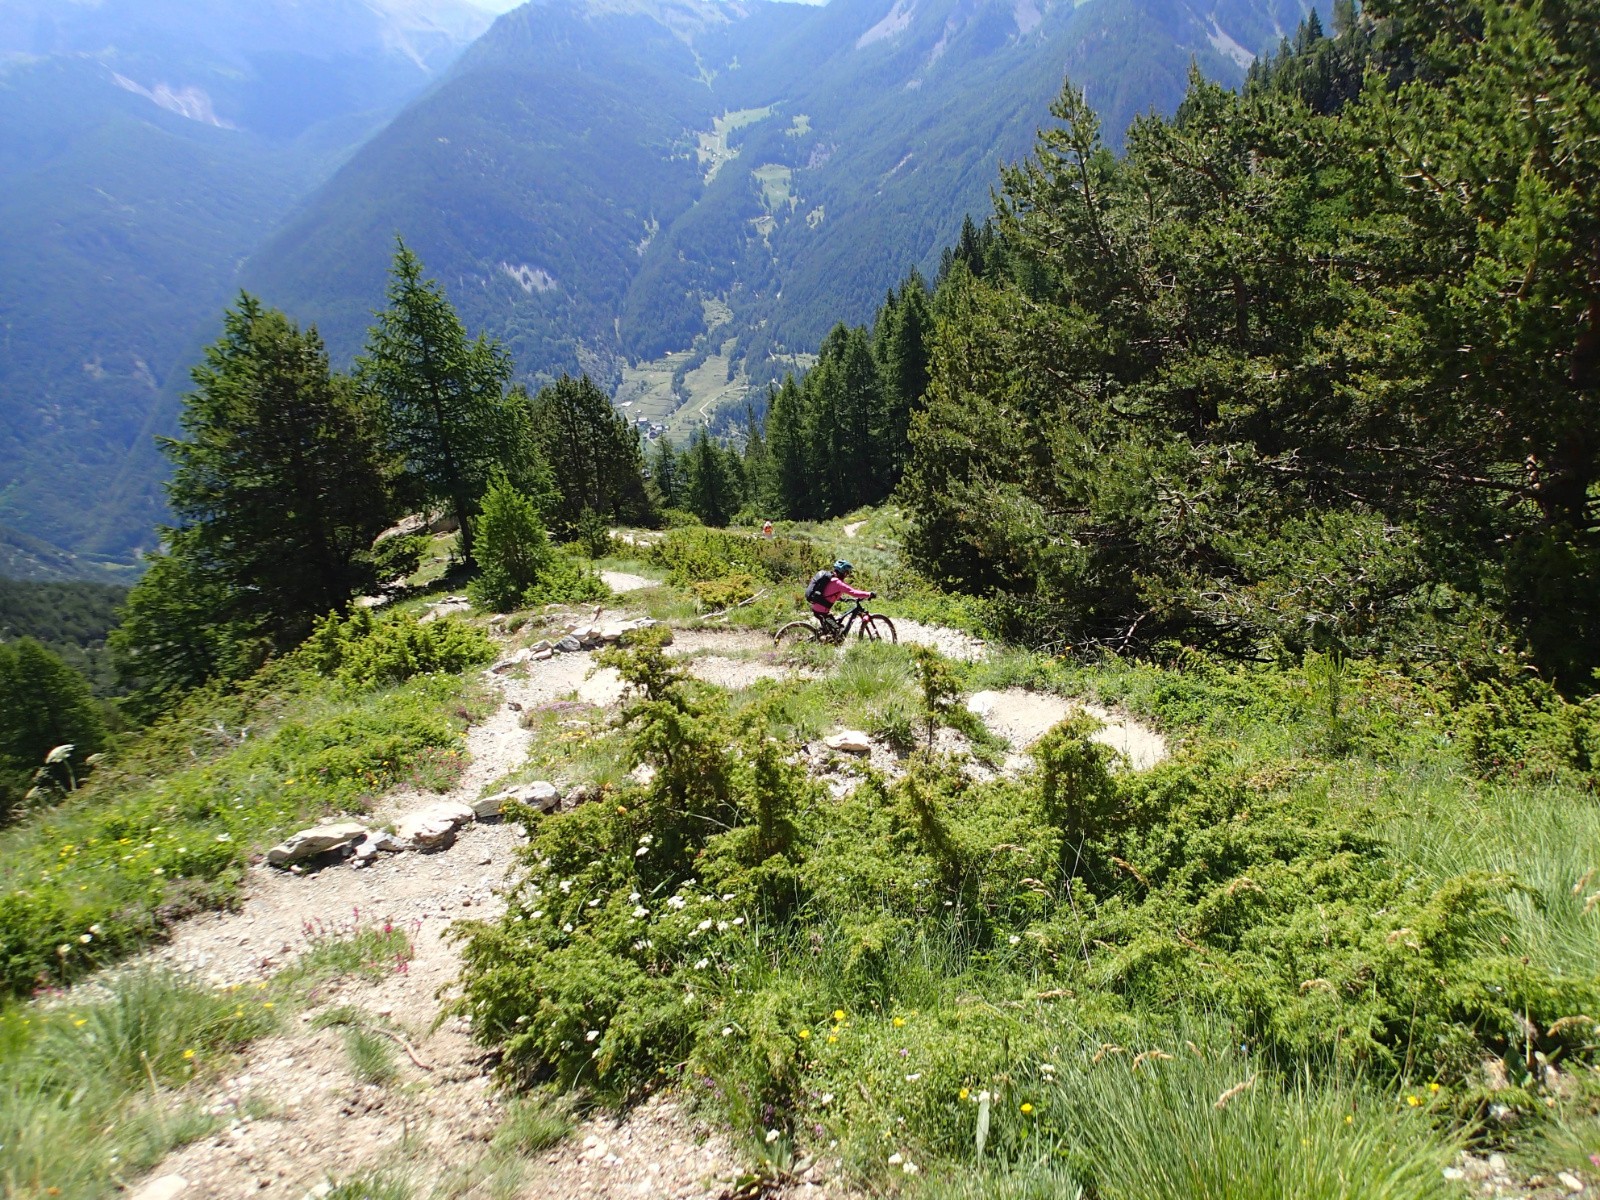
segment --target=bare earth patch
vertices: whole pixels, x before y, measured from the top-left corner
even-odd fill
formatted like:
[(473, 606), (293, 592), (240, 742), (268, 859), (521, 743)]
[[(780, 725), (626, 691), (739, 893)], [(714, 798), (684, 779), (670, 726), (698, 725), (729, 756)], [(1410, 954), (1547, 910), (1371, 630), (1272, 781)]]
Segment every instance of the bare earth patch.
[(993, 732), (1007, 739), (1017, 751), (1024, 750), (1060, 722), (1079, 712), (1095, 717), (1103, 726), (1090, 737), (1092, 741), (1108, 746), (1120, 753), (1132, 770), (1147, 770), (1166, 758), (1168, 753), (1165, 740), (1160, 734), (1132, 718), (1100, 707), (1056, 695), (1013, 688), (1000, 691), (985, 691), (974, 694), (967, 701), (967, 708), (980, 717)]

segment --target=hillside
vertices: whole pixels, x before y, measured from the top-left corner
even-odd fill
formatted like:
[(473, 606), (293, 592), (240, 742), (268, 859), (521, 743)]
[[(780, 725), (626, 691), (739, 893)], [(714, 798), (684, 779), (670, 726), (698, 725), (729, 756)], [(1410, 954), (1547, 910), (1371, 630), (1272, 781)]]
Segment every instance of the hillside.
[(774, 350), (812, 350), (835, 320), (862, 320), (913, 264), (930, 270), (969, 212), (982, 212), (1001, 163), (1022, 156), (1065, 71), (1088, 87), (1113, 132), (1144, 108), (1172, 109), (1192, 60), (1217, 79), (1238, 83), (1251, 50), (1271, 48), (1305, 13), (1298, 2), (1224, 4), (1205, 16), (1172, 0), (1112, 0), (1040, 6), (945, 0), (841, 0), (824, 8), (686, 3), (608, 7), (561, 3), (528, 6), (499, 21), (433, 92), (400, 116), (310, 201), (291, 226), (253, 257), (242, 278), (269, 300), (320, 324), (337, 356), (356, 352), (396, 233), (403, 233), (454, 294), (469, 325), (501, 338), (530, 378), (583, 368), (616, 386), (623, 363), (687, 349), (705, 329), (704, 304), (717, 301), (733, 314), (716, 339), (739, 338), (730, 352), (763, 378)]
[[(855, 556), (902, 643), (774, 652), (768, 631), (794, 609), (784, 576), (762, 600), (718, 619), (699, 612), (688, 586), (741, 565), (752, 533), (629, 534), (599, 566), (617, 593), (605, 610), (472, 613), (442, 592), (408, 599), (369, 636), (409, 628), (412, 648), (476, 645), (468, 662), (392, 684), (363, 683), (299, 655), (233, 696), (214, 695), (116, 756), (103, 778), (47, 818), (0, 833), (8, 983), (92, 975), (161, 933), (171, 944), (62, 998), (0, 1012), (6, 1088), (4, 1186), (86, 1199), (149, 1180), (183, 1195), (426, 1197), (722, 1196), (759, 1185), (770, 1196), (1071, 1197), (1088, 1179), (1105, 1200), (1222, 1200), (1286, 1194), (1455, 1200), (1464, 1179), (1494, 1195), (1593, 1194), (1591, 1050), (1583, 1033), (1597, 980), (1586, 849), (1600, 836), (1585, 780), (1574, 774), (1486, 776), (1465, 735), (1477, 718), (1441, 693), (1372, 665), (1262, 669), (1217, 663), (1071, 665), (909, 619), (961, 607), (914, 584), (897, 560), (903, 517), (888, 511), (784, 531), (764, 555)], [(325, 812), (345, 819), (344, 848), (275, 868), (254, 856)]]
[(173, 398), (187, 383), (187, 369), (231, 287), (233, 270), (293, 206), (488, 23), (488, 16), (464, 4), (439, 19), (348, 1), (314, 10), (294, 3), (197, 5), (179, 0), (114, 0), (91, 6), (0, 0), (0, 364), (0, 520), (80, 554), (128, 557), (152, 544), (162, 510), (151, 434), (169, 428)]

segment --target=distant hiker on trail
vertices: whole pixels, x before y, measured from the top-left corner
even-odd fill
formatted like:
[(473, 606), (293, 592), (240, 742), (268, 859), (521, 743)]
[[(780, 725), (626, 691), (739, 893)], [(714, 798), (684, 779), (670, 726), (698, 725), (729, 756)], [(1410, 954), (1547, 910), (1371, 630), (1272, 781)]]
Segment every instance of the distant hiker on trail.
[(842, 559), (834, 562), (830, 570), (819, 571), (807, 586), (805, 595), (824, 630), (833, 633), (837, 627), (831, 615), (832, 606), (842, 599), (864, 600), (874, 598), (875, 592), (857, 590), (844, 582), (854, 569), (851, 563)]

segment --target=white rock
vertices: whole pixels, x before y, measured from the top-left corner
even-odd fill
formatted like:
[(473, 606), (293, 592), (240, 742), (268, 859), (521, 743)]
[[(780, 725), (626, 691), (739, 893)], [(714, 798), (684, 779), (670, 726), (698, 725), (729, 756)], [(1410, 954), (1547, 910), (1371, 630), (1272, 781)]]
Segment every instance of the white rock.
[(357, 841), (369, 834), (366, 826), (356, 822), (338, 822), (301, 830), (267, 852), (267, 861), (273, 865), (282, 866), (300, 862)]
[(865, 754), (871, 751), (871, 741), (866, 733), (856, 730), (846, 730), (825, 739), (825, 745), (831, 750), (854, 754)]
[(1563, 1171), (1559, 1173), (1557, 1177), (1560, 1182), (1569, 1192), (1577, 1193), (1584, 1191), (1584, 1185), (1581, 1179), (1571, 1173)]
[(601, 641), (608, 643), (616, 643), (636, 627), (631, 624), (612, 623), (599, 628), (598, 636)]
[(549, 647), (541, 650), (535, 651), (532, 657), (532, 661), (546, 661), (550, 659), (554, 656), (555, 651)]
[(478, 819), (489, 819), (501, 817), (503, 805), (514, 798), (510, 792), (503, 791), (475, 801), (472, 806)]
[(463, 803), (446, 801), (434, 804), (405, 815), (395, 822), (395, 834), (398, 839), (416, 849), (446, 849), (454, 842), (456, 828), (474, 819), (473, 807)]
[(546, 781), (536, 781), (517, 789), (523, 802), (544, 812), (553, 811), (560, 803), (560, 792), (554, 785)]
[(189, 1187), (188, 1182), (184, 1177), (177, 1175), (167, 1175), (149, 1181), (131, 1194), (130, 1200), (173, 1200), (184, 1192)]

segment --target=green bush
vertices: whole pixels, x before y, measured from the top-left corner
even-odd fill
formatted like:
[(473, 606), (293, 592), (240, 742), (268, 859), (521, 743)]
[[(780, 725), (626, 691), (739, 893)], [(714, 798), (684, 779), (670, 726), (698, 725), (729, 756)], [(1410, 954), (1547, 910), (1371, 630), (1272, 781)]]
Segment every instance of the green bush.
[(368, 609), (355, 609), (346, 617), (331, 615), (320, 622), (295, 656), (323, 674), (360, 688), (394, 685), (417, 675), (458, 672), (493, 658), (493, 646), (483, 631), (450, 618), (424, 623), (407, 614), (375, 618)]
[(772, 583), (792, 585), (798, 592), (821, 565), (816, 549), (810, 543), (790, 538), (764, 538), (695, 526), (684, 528), (673, 528), (646, 549), (647, 560), (665, 568), (672, 582), (684, 587), (745, 572)]

